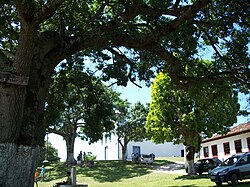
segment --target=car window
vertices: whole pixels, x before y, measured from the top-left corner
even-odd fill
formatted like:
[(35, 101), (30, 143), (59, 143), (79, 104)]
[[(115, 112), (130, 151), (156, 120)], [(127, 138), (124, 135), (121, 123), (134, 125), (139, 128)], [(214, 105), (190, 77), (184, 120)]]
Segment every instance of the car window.
[(205, 163), (207, 164), (211, 163), (211, 160), (206, 160)]
[(240, 163), (243, 165), (248, 163), (248, 156), (244, 156), (240, 159)]
[(202, 163), (202, 160), (199, 160), (195, 163), (200, 164)]
[(240, 157), (231, 157), (227, 159), (220, 165), (225, 166), (230, 166), (235, 164), (239, 158)]
[(147, 158), (151, 158), (151, 156), (149, 155), (142, 155), (142, 157)]

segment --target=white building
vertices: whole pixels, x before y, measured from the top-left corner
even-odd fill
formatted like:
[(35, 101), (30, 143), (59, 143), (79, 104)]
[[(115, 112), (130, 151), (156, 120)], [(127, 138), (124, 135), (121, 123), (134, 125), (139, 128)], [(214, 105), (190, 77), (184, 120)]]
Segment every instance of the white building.
[[(156, 144), (151, 141), (135, 142), (134, 143), (133, 141), (128, 143), (126, 157), (129, 161), (131, 159), (132, 153), (147, 154), (154, 153), (156, 157), (173, 157), (171, 156), (180, 157), (184, 157), (184, 148), (183, 144), (174, 145), (173, 143), (169, 142), (167, 142), (163, 144)], [(122, 158), (122, 154), (121, 147), (118, 142), (117, 137), (118, 136), (112, 135), (110, 136), (104, 136), (102, 141), (97, 141), (99, 142), (90, 145), (92, 149), (88, 149), (92, 152), (92, 154), (97, 156), (97, 160), (121, 160)]]
[(220, 160), (224, 160), (232, 155), (237, 153), (248, 152), (250, 151), (250, 122), (247, 122), (231, 128), (229, 132), (225, 135), (224, 136), (220, 135), (216, 135), (210, 138), (203, 140), (202, 145), (202, 147), (200, 153), (200, 157), (202, 158), (211, 157), (209, 158), (216, 157), (220, 159)]

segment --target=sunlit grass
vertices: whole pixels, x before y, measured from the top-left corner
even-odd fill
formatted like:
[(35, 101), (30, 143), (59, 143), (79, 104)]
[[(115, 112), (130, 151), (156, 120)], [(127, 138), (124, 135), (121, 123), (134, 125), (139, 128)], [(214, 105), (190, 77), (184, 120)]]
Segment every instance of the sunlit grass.
[[(82, 168), (79, 166), (76, 167), (77, 173), (77, 184), (88, 184), (89, 187), (155, 187), (212, 187), (216, 185), (212, 182), (211, 182), (208, 175), (203, 175), (191, 176), (176, 174), (157, 172), (152, 171), (159, 166), (165, 165), (173, 162), (174, 160), (179, 162), (176, 156), (172, 158), (166, 159), (161, 159), (157, 158), (153, 165), (143, 165), (137, 164), (130, 162), (124, 163), (121, 161), (97, 161), (94, 168)], [(57, 182), (61, 181), (66, 180), (66, 175), (67, 167), (62, 164), (60, 165), (52, 166), (47, 173), (46, 181), (42, 182), (39, 182), (39, 187), (51, 187)], [(241, 187), (245, 187), (250, 186), (250, 182), (245, 182), (238, 185)], [(226, 183), (222, 186), (228, 186)]]

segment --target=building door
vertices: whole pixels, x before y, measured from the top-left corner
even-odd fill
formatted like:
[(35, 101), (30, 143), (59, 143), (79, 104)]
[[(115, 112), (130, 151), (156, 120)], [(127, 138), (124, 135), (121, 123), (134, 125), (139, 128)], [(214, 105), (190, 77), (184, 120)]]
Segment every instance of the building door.
[(186, 156), (184, 154), (184, 149), (182, 149), (181, 152), (181, 157), (182, 157)]
[(140, 146), (133, 146), (133, 153), (136, 154), (140, 155)]
[(105, 155), (105, 160), (108, 160), (108, 146), (105, 146), (105, 154), (104, 157)]
[(212, 153), (213, 157), (218, 157), (218, 151), (217, 144), (211, 146), (212, 148)]

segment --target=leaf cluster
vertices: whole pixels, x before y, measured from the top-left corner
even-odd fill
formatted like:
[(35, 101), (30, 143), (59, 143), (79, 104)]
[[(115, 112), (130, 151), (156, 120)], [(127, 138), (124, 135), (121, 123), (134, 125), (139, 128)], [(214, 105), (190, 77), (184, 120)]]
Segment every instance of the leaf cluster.
[(235, 123), (239, 108), (238, 99), (238, 94), (234, 91), (232, 87), (228, 82), (210, 83), (201, 83), (198, 85), (187, 85), (186, 89), (181, 88), (177, 85), (173, 83), (167, 73), (159, 73), (153, 83), (151, 96), (152, 100), (150, 104), (150, 110), (147, 119), (146, 127), (147, 131), (151, 136), (153, 141), (158, 143), (162, 143), (165, 141), (173, 141), (177, 143), (183, 143), (195, 147), (199, 147), (201, 142), (201, 137), (210, 137), (216, 133), (225, 133), (233, 123)]
[(126, 110), (119, 113), (120, 118), (119, 119), (116, 130), (116, 134), (118, 135), (118, 139), (124, 139), (125, 142), (136, 141), (142, 141), (147, 138), (146, 132), (145, 129), (146, 117), (148, 113), (148, 106), (145, 106), (139, 102), (132, 105), (133, 106), (129, 105), (126, 106)]
[(50, 93), (48, 99), (48, 105), (47, 110), (48, 116), (47, 121), (48, 125), (59, 130), (66, 129), (67, 126), (72, 126), (75, 132), (77, 128), (80, 128), (78, 135), (84, 139), (88, 139), (91, 143), (97, 140), (102, 137), (102, 132), (111, 130), (114, 126), (113, 122), (114, 110), (114, 102), (118, 96), (112, 90), (107, 88), (99, 79), (88, 73), (82, 71), (82, 66), (75, 65), (73, 66), (69, 66), (70, 63), (62, 64), (62, 68), (55, 73), (50, 89)]

